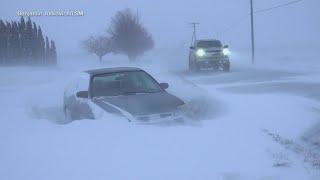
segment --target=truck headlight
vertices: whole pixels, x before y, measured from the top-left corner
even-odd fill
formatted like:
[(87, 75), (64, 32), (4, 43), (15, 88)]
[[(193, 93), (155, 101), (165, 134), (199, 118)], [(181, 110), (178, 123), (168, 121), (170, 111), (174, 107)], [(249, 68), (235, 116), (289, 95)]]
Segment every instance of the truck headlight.
[(223, 50), (223, 54), (226, 56), (230, 54), (230, 52), (228, 48), (224, 48)]
[(202, 49), (198, 49), (196, 53), (197, 56), (201, 57), (205, 55), (205, 51)]

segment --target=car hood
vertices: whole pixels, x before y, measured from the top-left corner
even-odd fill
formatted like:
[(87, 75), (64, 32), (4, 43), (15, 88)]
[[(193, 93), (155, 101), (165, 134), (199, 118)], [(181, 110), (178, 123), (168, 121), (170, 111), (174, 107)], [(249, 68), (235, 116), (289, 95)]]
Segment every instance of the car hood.
[(184, 102), (178, 98), (164, 91), (164, 92), (151, 93), (141, 94), (129, 95), (117, 96), (101, 97), (94, 100), (95, 103), (105, 110), (109, 112), (119, 112), (123, 114), (123, 112), (129, 113), (133, 116), (139, 116), (151, 114), (156, 114), (168, 112), (176, 111), (178, 107), (184, 104)]

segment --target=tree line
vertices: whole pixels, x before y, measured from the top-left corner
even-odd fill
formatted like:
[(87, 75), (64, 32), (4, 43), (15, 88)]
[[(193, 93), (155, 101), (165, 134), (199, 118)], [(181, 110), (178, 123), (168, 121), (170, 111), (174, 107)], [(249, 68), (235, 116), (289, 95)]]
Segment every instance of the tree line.
[(105, 30), (106, 34), (98, 36), (91, 36), (82, 42), (83, 45), (86, 50), (97, 55), (100, 61), (102, 60), (103, 56), (110, 53), (119, 54), (123, 54), (127, 56), (130, 61), (135, 61), (141, 55), (154, 47), (154, 42), (152, 36), (143, 25), (140, 17), (138, 13), (133, 11), (130, 9), (124, 9), (116, 13), (114, 17), (112, 17), (110, 26)]
[(40, 25), (38, 27), (35, 22), (31, 21), (30, 16), (26, 22), (22, 15), (20, 21), (3, 22), (0, 18), (0, 65), (57, 65), (57, 55), (55, 43), (52, 39), (50, 42), (48, 36), (44, 39)]

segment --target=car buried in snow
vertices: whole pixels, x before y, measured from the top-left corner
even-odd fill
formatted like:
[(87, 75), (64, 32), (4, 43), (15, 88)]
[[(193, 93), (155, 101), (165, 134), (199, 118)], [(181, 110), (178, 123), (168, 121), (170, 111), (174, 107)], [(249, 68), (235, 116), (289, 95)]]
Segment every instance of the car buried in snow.
[(214, 69), (224, 71), (228, 71), (230, 70), (230, 66), (229, 55), (228, 45), (223, 46), (220, 40), (196, 40), (190, 48), (189, 55), (189, 71), (197, 72), (198, 71), (202, 69)]
[(159, 83), (150, 75), (144, 71), (138, 68), (128, 67), (118, 67), (116, 68), (109, 68), (89, 70), (84, 72), (69, 83), (64, 93), (64, 101), (65, 123), (68, 123), (74, 120), (85, 119), (94, 119), (94, 114), (90, 105), (93, 104), (96, 106), (109, 113), (115, 113), (126, 117), (130, 121), (139, 121), (146, 122), (164, 119), (168, 120), (181, 118), (179, 113), (179, 109), (184, 103), (182, 100), (166, 91), (169, 86), (167, 83)]

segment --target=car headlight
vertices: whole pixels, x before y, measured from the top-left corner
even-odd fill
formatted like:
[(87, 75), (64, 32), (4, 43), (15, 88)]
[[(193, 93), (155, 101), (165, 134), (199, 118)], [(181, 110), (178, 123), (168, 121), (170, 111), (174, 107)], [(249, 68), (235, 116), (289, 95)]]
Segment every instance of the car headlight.
[(197, 56), (201, 57), (205, 55), (205, 51), (202, 49), (198, 49), (196, 53), (197, 55)]
[(228, 48), (224, 48), (223, 50), (223, 54), (226, 56), (230, 54), (230, 52)]

